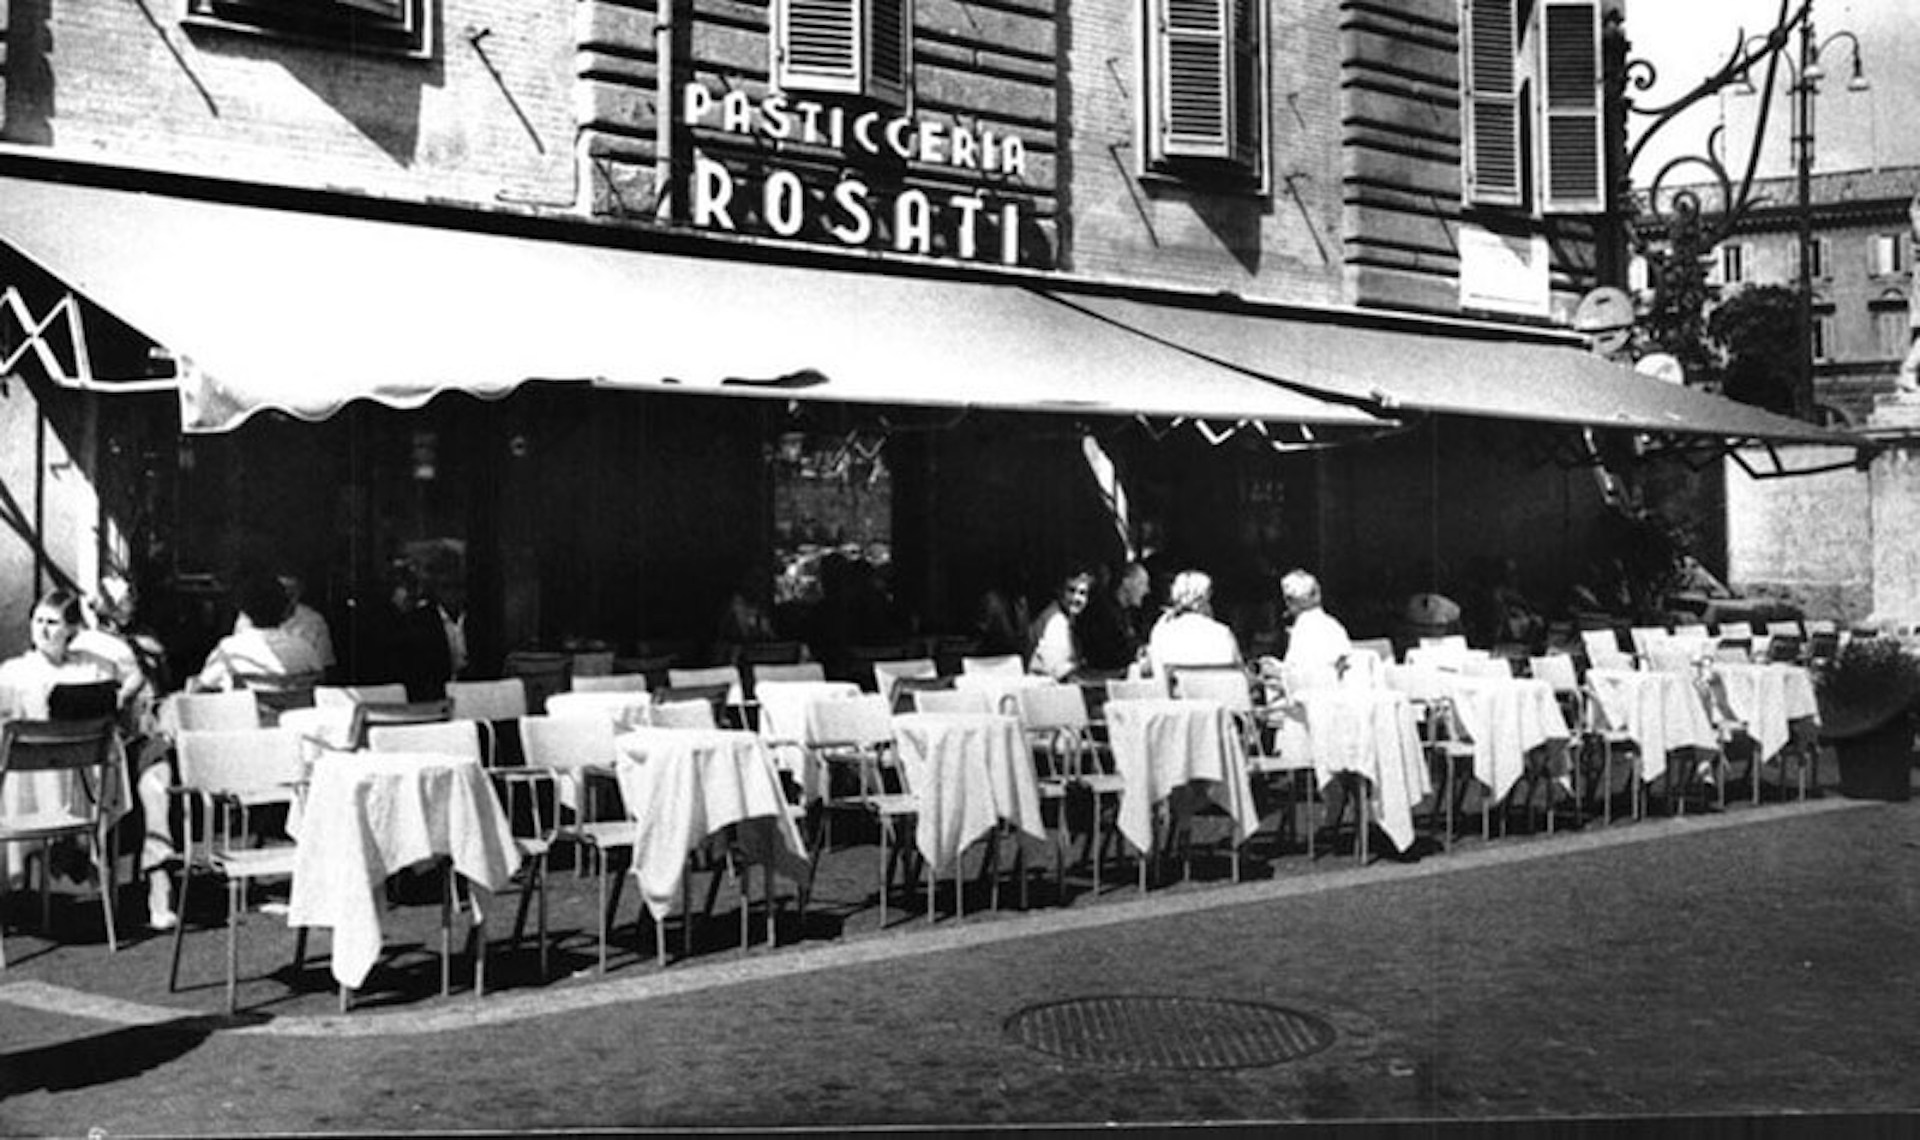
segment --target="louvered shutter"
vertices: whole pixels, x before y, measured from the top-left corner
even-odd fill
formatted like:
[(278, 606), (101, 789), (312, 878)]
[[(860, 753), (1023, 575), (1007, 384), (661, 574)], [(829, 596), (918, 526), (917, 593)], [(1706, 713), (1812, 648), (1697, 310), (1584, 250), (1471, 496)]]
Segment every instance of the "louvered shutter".
[(858, 94), (861, 86), (863, 3), (859, 0), (776, 0), (774, 78), (776, 86), (784, 90)]
[(1465, 192), (1469, 202), (1499, 205), (1522, 205), (1520, 124), (1518, 90), (1516, 0), (1465, 0), (1463, 8), (1463, 136)]
[(1598, 213), (1605, 209), (1605, 167), (1601, 113), (1601, 15), (1598, 3), (1588, 0), (1546, 0), (1542, 46), (1544, 211), (1555, 213)]
[(1233, 158), (1232, 49), (1229, 0), (1154, 0), (1156, 38), (1154, 152), (1160, 158)]
[(893, 104), (904, 104), (911, 74), (911, 38), (912, 16), (911, 0), (866, 0), (868, 7), (867, 63), (866, 94)]
[(1264, 114), (1264, 53), (1262, 49), (1264, 29), (1261, 22), (1261, 8), (1258, 0), (1229, 0), (1231, 20), (1232, 60), (1229, 91), (1232, 114), (1231, 158), (1238, 164), (1256, 173), (1261, 169), (1261, 150), (1264, 145), (1262, 125)]

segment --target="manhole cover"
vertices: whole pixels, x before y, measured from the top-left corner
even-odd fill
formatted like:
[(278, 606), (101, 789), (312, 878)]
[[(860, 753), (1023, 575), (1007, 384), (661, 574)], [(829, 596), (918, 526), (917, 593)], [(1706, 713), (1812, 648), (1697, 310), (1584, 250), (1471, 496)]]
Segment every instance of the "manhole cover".
[(1265, 1066), (1298, 1059), (1329, 1048), (1337, 1037), (1331, 1025), (1311, 1015), (1284, 1008), (1248, 1002), (1204, 998), (1109, 996), (1077, 999), (1030, 1007), (1012, 1016), (1005, 1025), (1008, 1035), (1025, 1046), (1056, 1056), (1123, 1067), (1186, 1070), (1215, 1070)]

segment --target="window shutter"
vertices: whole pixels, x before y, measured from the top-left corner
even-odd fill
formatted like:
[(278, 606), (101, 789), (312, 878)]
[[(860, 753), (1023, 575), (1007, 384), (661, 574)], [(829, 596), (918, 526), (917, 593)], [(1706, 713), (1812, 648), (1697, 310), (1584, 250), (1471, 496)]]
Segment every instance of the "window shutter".
[(1233, 124), (1230, 0), (1154, 0), (1156, 41), (1154, 155), (1161, 158), (1233, 158)]
[(861, 87), (862, 0), (775, 0), (774, 84), (782, 90), (809, 91), (858, 94)]
[(1597, 213), (1605, 210), (1605, 166), (1601, 118), (1600, 7), (1594, 0), (1547, 0), (1543, 9), (1542, 64), (1544, 99), (1544, 211), (1554, 213)]
[(1523, 205), (1521, 178), (1521, 149), (1517, 65), (1518, 44), (1515, 0), (1466, 0), (1463, 9), (1463, 42), (1465, 191), (1468, 202), (1499, 205)]
[(1236, 163), (1257, 174), (1262, 167), (1264, 100), (1264, 28), (1259, 0), (1230, 0), (1232, 54), (1229, 92), (1233, 116), (1231, 156)]
[(869, 21), (866, 94), (902, 106), (910, 86), (912, 9), (910, 0), (867, 0)]

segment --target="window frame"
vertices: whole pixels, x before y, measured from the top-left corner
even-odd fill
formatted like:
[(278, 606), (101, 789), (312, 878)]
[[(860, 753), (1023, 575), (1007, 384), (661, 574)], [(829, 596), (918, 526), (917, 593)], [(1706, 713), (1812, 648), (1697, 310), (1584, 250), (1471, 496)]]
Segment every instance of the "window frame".
[[(1272, 59), (1268, 0), (1148, 0), (1136, 9), (1141, 19), (1140, 112), (1138, 122), (1142, 176), (1266, 195), (1270, 189), (1272, 124), (1270, 102)], [(1197, 44), (1210, 36), (1208, 30), (1191, 26), (1174, 29), (1167, 9), (1177, 3), (1189, 6), (1210, 5), (1218, 12), (1218, 137), (1176, 138), (1169, 110), (1173, 100), (1171, 64), (1175, 54), (1170, 41), (1179, 36)]]
[[(1604, 128), (1604, 10), (1599, 0), (1458, 0), (1461, 186), (1463, 205), (1540, 217), (1605, 213), (1609, 175)], [(1568, 183), (1560, 172), (1576, 162), (1592, 172)], [(1570, 41), (1566, 29), (1577, 28), (1586, 34)], [(1510, 162), (1497, 151), (1511, 151)]]
[(1904, 234), (1895, 233), (1877, 233), (1871, 236), (1869, 243), (1869, 274), (1876, 277), (1892, 276), (1904, 273), (1907, 267), (1907, 252)]
[(1811, 358), (1815, 363), (1830, 363), (1834, 361), (1833, 353), (1836, 330), (1835, 314), (1830, 311), (1824, 312), (1817, 311), (1811, 314), (1808, 332), (1810, 343), (1809, 347)]
[[(904, 112), (912, 110), (915, 54), (915, 0), (773, 0), (769, 10), (769, 77), (773, 88), (784, 93), (833, 95), (863, 99)], [(844, 9), (846, 42), (836, 46), (844, 51), (848, 64), (843, 71), (794, 63), (792, 44), (796, 9), (824, 12), (836, 8)], [(882, 26), (877, 14), (898, 7), (899, 43), (881, 45)], [(898, 76), (877, 74), (876, 59), (888, 45), (897, 56)]]
[(440, 0), (278, 0), (184, 0), (180, 22), (186, 30), (203, 29), (288, 41), (362, 54), (425, 60), (434, 58)]

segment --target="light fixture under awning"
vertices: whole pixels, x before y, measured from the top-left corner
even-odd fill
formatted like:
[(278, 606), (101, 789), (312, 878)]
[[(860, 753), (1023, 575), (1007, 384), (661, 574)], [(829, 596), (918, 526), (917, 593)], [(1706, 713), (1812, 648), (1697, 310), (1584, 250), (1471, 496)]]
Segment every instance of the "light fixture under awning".
[(1118, 297), (1054, 292), (1063, 305), (1113, 321), (1161, 344), (1180, 347), (1205, 358), (1339, 400), (1363, 401), (1387, 414), (1403, 410), (1619, 429), (1662, 435), (1707, 435), (1730, 441), (1799, 442), (1859, 446), (1860, 439), (1693, 389), (1660, 381), (1611, 363), (1579, 347), (1466, 334), (1455, 336), (1255, 312), (1185, 307)]
[(529, 380), (587, 380), (608, 386), (876, 404), (1011, 409), (1373, 429), (1380, 419), (1151, 342), (1015, 284), (981, 283), (703, 258), (7, 177), (0, 178), (0, 239), (180, 359), (183, 426), (190, 431), (227, 431), (265, 408), (319, 420), (356, 398), (413, 408), (445, 390), (501, 395)]

